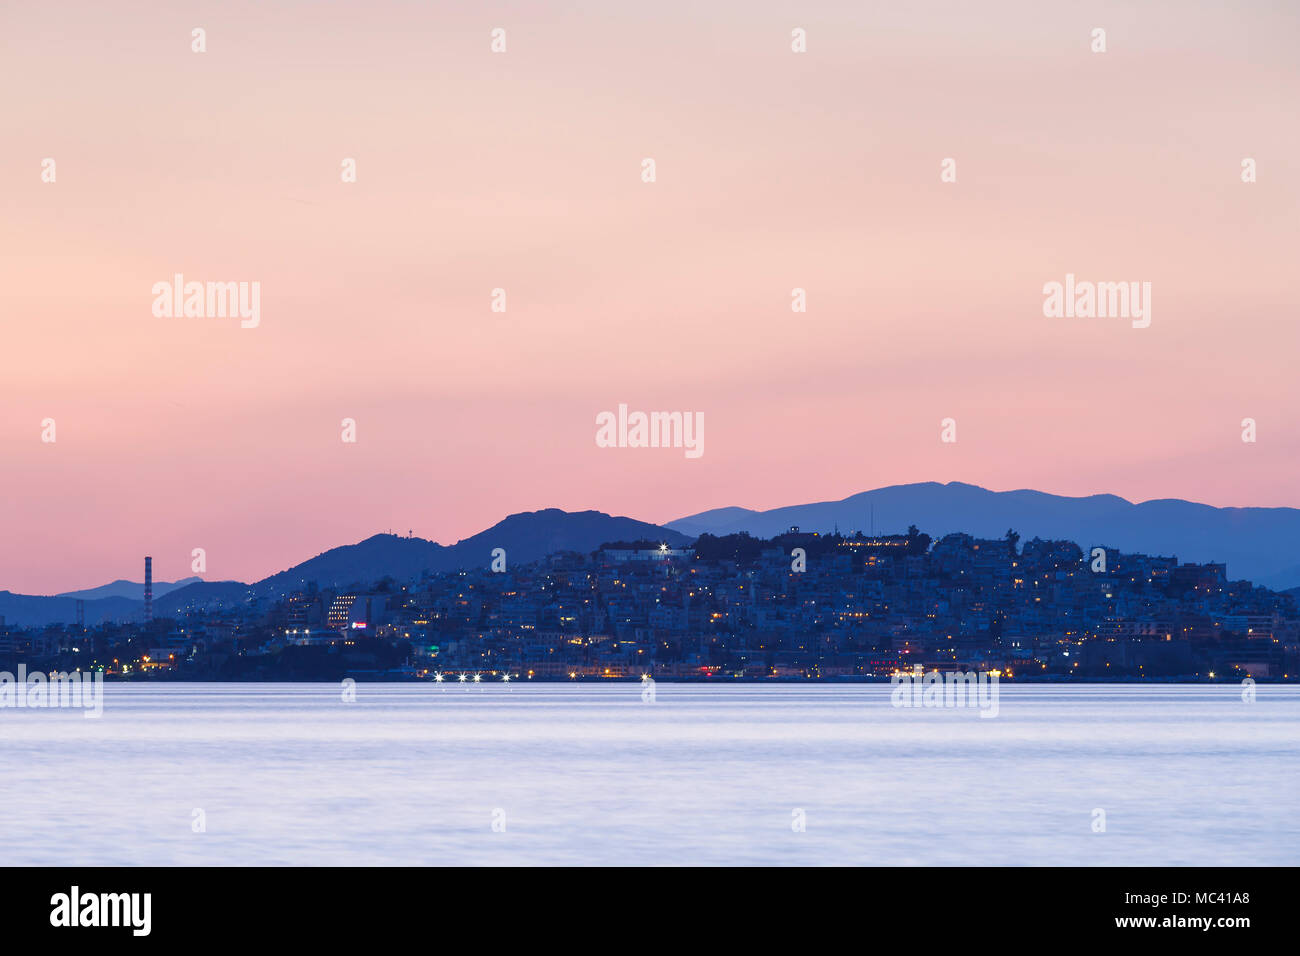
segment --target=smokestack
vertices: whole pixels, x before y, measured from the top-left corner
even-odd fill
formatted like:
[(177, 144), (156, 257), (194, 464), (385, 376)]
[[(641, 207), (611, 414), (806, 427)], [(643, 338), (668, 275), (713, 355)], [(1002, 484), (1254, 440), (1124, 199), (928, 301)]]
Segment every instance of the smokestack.
[(152, 560), (151, 556), (145, 556), (145, 565), (144, 600), (145, 621), (148, 623), (152, 621), (152, 603), (153, 595), (152, 572)]

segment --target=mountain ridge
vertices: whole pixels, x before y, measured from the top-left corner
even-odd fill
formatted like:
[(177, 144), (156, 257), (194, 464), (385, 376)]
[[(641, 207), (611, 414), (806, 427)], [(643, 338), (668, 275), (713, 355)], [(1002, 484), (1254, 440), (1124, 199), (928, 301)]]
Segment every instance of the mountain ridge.
[[(224, 606), (252, 599), (273, 599), (298, 590), (313, 582), (322, 587), (367, 587), (387, 576), (403, 582), (417, 580), (424, 572), (443, 573), (491, 563), (493, 548), (505, 548), (508, 565), (530, 563), (562, 550), (589, 552), (610, 541), (648, 538), (676, 545), (688, 543), (692, 537), (640, 520), (592, 510), (572, 512), (549, 508), (509, 515), (490, 528), (446, 546), (423, 538), (379, 533), (352, 544), (336, 546), (251, 584), (235, 581), (212, 582), (194, 578), (160, 596), (155, 585), (155, 616), (166, 617), (180, 610)], [(0, 615), (10, 624), (35, 626), (76, 620), (76, 595), (114, 588), (120, 581), (94, 589), (54, 596), (22, 595), (0, 590)], [(89, 627), (106, 620), (137, 620), (143, 613), (142, 601), (115, 595), (83, 600), (85, 617)]]
[[(96, 587), (57, 593), (54, 597), (88, 600), (96, 600), (109, 597), (122, 597), (134, 600), (143, 600), (144, 583), (131, 581), (126, 579), (117, 579), (107, 584)], [(175, 590), (203, 580), (196, 575), (173, 582), (153, 581), (153, 597), (157, 599)]]
[(911, 523), (935, 537), (958, 531), (981, 537), (999, 537), (1012, 527), (1026, 540), (1033, 537), (1072, 540), (1082, 547), (1103, 545), (1133, 552), (1174, 555), (1187, 562), (1227, 562), (1230, 576), (1280, 590), (1300, 585), (1300, 509), (1277, 507), (1219, 507), (1177, 498), (1162, 498), (1136, 503), (1116, 495), (1062, 496), (1030, 489), (995, 491), (962, 482), (925, 482), (887, 486), (851, 495), (843, 499), (759, 510), (728, 507), (701, 512), (665, 523), (665, 527), (698, 533), (727, 534), (743, 531), (768, 538), (795, 525), (806, 531), (855, 531), (901, 534)]
[[(981, 537), (1000, 537), (1012, 527), (1026, 540), (1036, 537), (1073, 540), (1082, 547), (1104, 545), (1132, 552), (1173, 555), (1186, 562), (1226, 561), (1230, 576), (1278, 590), (1300, 588), (1300, 509), (1277, 507), (1218, 507), (1171, 497), (1135, 503), (1116, 495), (1062, 496), (1030, 489), (999, 492), (962, 482), (923, 482), (885, 486), (840, 499), (761, 510), (732, 506), (707, 510), (659, 525), (593, 510), (568, 512), (554, 507), (509, 515), (488, 529), (448, 545), (413, 536), (379, 533), (352, 544), (337, 546), (253, 583), (190, 579), (155, 583), (155, 614), (166, 617), (186, 609), (227, 606), (251, 599), (273, 599), (314, 582), (322, 587), (368, 586), (385, 577), (416, 581), (424, 572), (443, 573), (490, 563), (493, 548), (504, 547), (508, 565), (526, 564), (561, 550), (589, 552), (607, 541), (649, 539), (682, 546), (702, 533), (725, 534), (742, 531), (768, 538), (798, 524), (803, 530), (902, 532), (912, 523), (935, 538), (957, 530)], [(143, 603), (118, 592), (144, 585), (121, 580), (103, 586), (49, 596), (0, 592), (0, 615), (10, 624), (31, 626), (76, 620), (76, 600), (83, 600), (87, 625), (140, 617)]]

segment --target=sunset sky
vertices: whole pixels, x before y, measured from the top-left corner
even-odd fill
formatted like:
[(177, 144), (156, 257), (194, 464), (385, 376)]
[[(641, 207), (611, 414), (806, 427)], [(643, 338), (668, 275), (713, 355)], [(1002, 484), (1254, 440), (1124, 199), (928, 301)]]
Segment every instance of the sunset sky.
[[(141, 576), (141, 556), (152, 553), (157, 580), (189, 576), (192, 548), (206, 549), (209, 579), (257, 580), (329, 548), (391, 529), (451, 544), (519, 510), (592, 508), (659, 523), (725, 504), (762, 508), (843, 497), (885, 484), (952, 479), (1003, 489), (1300, 507), (1300, 293), (1296, 281), (1300, 231), (1300, 7), (1290, 3), (856, 3), (692, 2), (559, 4), (390, 2), (50, 3), (7, 0), (0, 9), (0, 265), (0, 590), (44, 594)], [(704, 413), (706, 452), (595, 447), (595, 416), (618, 407)], [(179, 272), (194, 280), (261, 282), (260, 327), (229, 318), (155, 318), (151, 287)], [(1152, 320), (1044, 318), (1042, 286), (1069, 273), (1086, 280), (1151, 282)], [(940, 443), (940, 420), (956, 419), (958, 442)], [(1258, 161), (1258, 183), (1241, 182), (1242, 158)], [(793, 28), (807, 30), (808, 53), (790, 52)], [(791, 312), (792, 288), (807, 289), (808, 312)], [(492, 28), (506, 29), (507, 53), (490, 52)], [(1258, 443), (1241, 442), (1244, 417), (1258, 421)], [(943, 158), (956, 159), (957, 183), (939, 181)], [(357, 183), (340, 182), (344, 157), (356, 158)], [(1090, 52), (1094, 27), (1106, 29), (1107, 53)], [(193, 28), (206, 29), (206, 53), (190, 52)], [(507, 312), (489, 310), (496, 287), (507, 290)], [(339, 438), (346, 417), (357, 420), (357, 443)], [(42, 159), (56, 160), (56, 182), (41, 182)], [(640, 181), (645, 157), (656, 160), (657, 182)], [(56, 420), (57, 441), (41, 441), (45, 418)]]

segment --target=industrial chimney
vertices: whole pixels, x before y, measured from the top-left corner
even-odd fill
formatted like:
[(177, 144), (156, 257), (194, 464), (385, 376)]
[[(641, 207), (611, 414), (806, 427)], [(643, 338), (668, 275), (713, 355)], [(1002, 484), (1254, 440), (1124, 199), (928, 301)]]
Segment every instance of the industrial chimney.
[(152, 604), (153, 594), (152, 571), (152, 560), (151, 556), (145, 556), (144, 605), (145, 622), (148, 623), (152, 621)]

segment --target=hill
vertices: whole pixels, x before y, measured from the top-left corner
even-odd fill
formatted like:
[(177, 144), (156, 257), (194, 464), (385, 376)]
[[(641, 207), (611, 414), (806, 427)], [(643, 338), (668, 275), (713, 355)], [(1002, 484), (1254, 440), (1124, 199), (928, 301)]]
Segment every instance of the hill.
[(1175, 555), (1184, 562), (1227, 562), (1230, 576), (1277, 589), (1300, 586), (1300, 508), (1220, 508), (1173, 498), (1134, 503), (1109, 493), (1075, 498), (1028, 490), (998, 492), (959, 482), (929, 482), (885, 487), (839, 500), (789, 506), (762, 511), (730, 507), (700, 513), (667, 523), (667, 527), (693, 534), (725, 534), (744, 531), (767, 538), (795, 526), (807, 531), (902, 533), (913, 523), (936, 538), (958, 530), (980, 537), (1000, 537), (1012, 527), (1026, 540), (1033, 537), (1072, 540), (1085, 548), (1100, 544), (1130, 552)]

